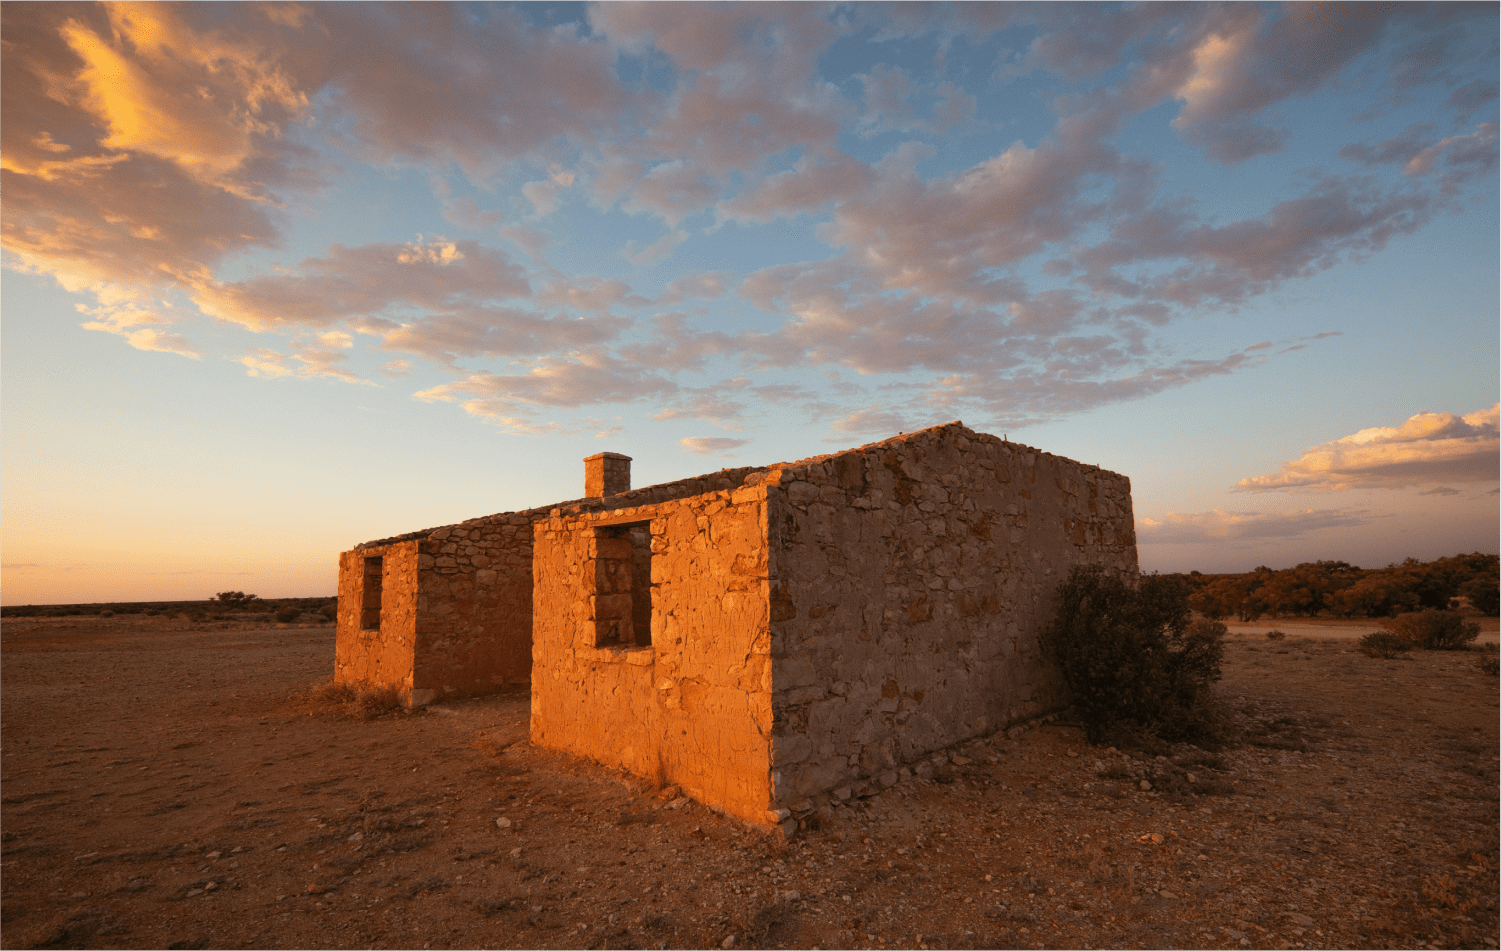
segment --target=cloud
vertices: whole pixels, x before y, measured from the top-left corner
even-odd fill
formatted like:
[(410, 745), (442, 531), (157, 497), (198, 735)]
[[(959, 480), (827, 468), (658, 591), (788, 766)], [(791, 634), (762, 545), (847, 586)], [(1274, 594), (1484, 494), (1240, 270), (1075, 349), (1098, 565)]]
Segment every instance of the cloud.
[(256, 348), (248, 352), (237, 361), (246, 367), (248, 376), (274, 379), (289, 376), (294, 372), (292, 368), (286, 365), (286, 357), (278, 352), (263, 348)]
[(1368, 523), (1372, 519), (1367, 511), (1339, 509), (1325, 510), (1304, 509), (1271, 513), (1235, 512), (1216, 509), (1208, 512), (1180, 514), (1168, 513), (1159, 520), (1143, 518), (1137, 524), (1138, 541), (1144, 544), (1191, 544), (1295, 537), (1310, 532), (1333, 528), (1352, 527)]
[(1454, 88), (1444, 105), (1457, 109), (1459, 122), (1468, 122), (1470, 115), (1494, 101), (1498, 98), (1498, 83), (1493, 79), (1490, 80), (1475, 80)]
[(254, 276), (239, 281), (193, 280), (193, 301), (206, 314), (257, 332), (286, 327), (320, 328), (356, 318), (375, 317), (393, 308), (413, 307), (442, 312), (471, 302), (532, 296), (527, 273), (503, 252), (469, 239), (419, 238), (406, 244), (384, 243), (347, 247), (335, 244), (326, 255), (306, 259), (283, 273)]
[(348, 355), (337, 350), (325, 348), (305, 348), (292, 355), (304, 365), (297, 372), (304, 377), (327, 377), (364, 385), (376, 385), (360, 378), (358, 374), (344, 366), (348, 359)]
[(458, 198), (443, 198), (442, 203), (442, 214), (445, 220), (459, 227), (478, 232), (498, 232), (506, 217), (498, 210), (482, 208), (475, 199), (466, 196)]
[(1236, 486), (1237, 491), (1267, 491), (1283, 489), (1315, 489), (1321, 491), (1342, 491), (1354, 488), (1393, 488), (1436, 483), (1493, 481), (1501, 477), (1498, 455), (1501, 451), (1498, 422), (1501, 404), (1461, 416), (1448, 413), (1419, 413), (1398, 427), (1367, 428), (1350, 436), (1309, 449), (1300, 459), (1282, 464), (1280, 472), (1241, 480)]
[(833, 422), (829, 427), (833, 432), (842, 435), (851, 435), (900, 432), (911, 427), (903, 416), (878, 409), (861, 409)]
[(721, 437), (684, 437), (680, 442), (686, 452), (698, 454), (725, 453), (744, 445), (748, 444), (749, 440)]
[(634, 240), (627, 241), (626, 246), (620, 254), (633, 264), (642, 265), (652, 263), (669, 255), (690, 236), (687, 231), (676, 230), (670, 232), (644, 248), (639, 248)]
[(1450, 496), (1463, 494), (1460, 491), (1446, 486), (1438, 486), (1419, 493), (1419, 495)]
[(685, 217), (711, 206), (735, 175), (752, 177), (769, 159), (795, 147), (827, 155), (836, 154), (839, 124), (848, 108), (838, 88), (817, 76), (818, 56), (848, 27), (840, 24), (830, 8), (820, 6), (599, 4), (588, 10), (593, 31), (622, 53), (648, 59), (653, 50), (677, 68), (677, 84), (670, 94), (652, 105), (650, 135), (628, 142), (613, 142), (601, 150), (592, 183), (597, 200), (606, 208), (618, 201), (627, 212), (657, 214), (674, 230)]
[(690, 272), (669, 282), (663, 292), (653, 303), (657, 306), (674, 306), (690, 299), (714, 299), (726, 293), (730, 280), (730, 275), (724, 272)]
[(721, 386), (698, 390), (687, 389), (679, 391), (677, 403), (653, 414), (651, 418), (660, 420), (683, 419), (705, 419), (727, 424), (740, 419), (746, 408), (746, 404), (733, 399), (730, 394), (748, 385), (748, 381), (742, 381), (742, 386)]
[[(178, 324), (202, 315), (294, 341), (237, 356), (250, 373), (352, 379), (356, 335), (386, 351), (445, 364), (460, 381), (423, 392), (513, 425), (538, 408), (647, 400), (662, 417), (735, 421), (751, 411), (743, 386), (680, 387), (675, 375), (725, 367), (730, 374), (780, 368), (908, 375), (876, 412), (849, 380), (786, 402), (849, 429), (977, 413), (1013, 427), (1255, 366), (1269, 350), (1175, 355), (1158, 332), (1174, 320), (1235, 307), (1342, 262), (1370, 255), (1456, 206), (1460, 185), (1494, 174), (1496, 126), (1415, 125), (1392, 139), (1345, 149), (1359, 176), (1310, 171), (1259, 209), (1225, 220), (1165, 187), (1152, 158), (1125, 152), (1132, 117), (1165, 103), (1180, 135), (1229, 163), (1283, 148), (1277, 104), (1342, 84), (1390, 84), (1393, 93), (1439, 82), (1458, 113), (1490, 108), (1496, 83), (1459, 70), (1495, 9), (1213, 6), (864, 7), (607, 4), (588, 7), (586, 23), (546, 24), (528, 8), (419, 5), (18, 7), (6, 11), (3, 227), (8, 265), (95, 295), (85, 326), (118, 335), (139, 349), (199, 355)], [(559, 271), (543, 254), (577, 255), (547, 231), (566, 189), (606, 216), (618, 209), (666, 223), (660, 238), (621, 252), (638, 266), (668, 260), (698, 229), (745, 228), (791, 220), (828, 247), (799, 261), (800, 243), (777, 243), (775, 264), (745, 276), (723, 271), (684, 274), (651, 301), (621, 279)], [(445, 218), (471, 235), (333, 245), (269, 271), (238, 271), (247, 252), (275, 248), (352, 161), (427, 175)], [(1034, 40), (1002, 74), (1048, 71), (1057, 121), (984, 153), (936, 151), (931, 140), (981, 129), (979, 85), (943, 60), (957, 37), (985, 37), (1007, 26)], [(904, 36), (938, 44), (933, 68), (886, 51)], [(743, 299), (765, 312), (741, 325), (695, 326), (710, 311), (732, 316)], [(888, 132), (917, 137), (868, 162), (870, 139)], [(830, 68), (859, 42), (873, 55), (856, 70)], [(516, 361), (495, 374), (458, 365), (477, 358)], [(414, 368), (399, 358), (373, 371), (398, 378)]]
[(551, 407), (576, 408), (588, 405), (629, 402), (670, 396), (677, 389), (674, 384), (662, 377), (600, 352), (581, 352), (564, 356), (541, 358), (526, 372), (517, 374), (475, 373), (460, 381), (440, 385), (416, 394), (417, 398), (432, 401), (453, 401), (465, 396), (464, 408), (472, 414), (510, 417), (537, 408)]
[(1440, 138), (1435, 137), (1436, 126), (1432, 123), (1418, 123), (1409, 126), (1397, 136), (1375, 144), (1357, 143), (1341, 148), (1339, 156), (1369, 166), (1400, 163), (1405, 176), (1421, 176), (1443, 169), (1446, 188), (1451, 190), (1469, 176), (1491, 173), (1496, 164), (1497, 125), (1493, 123), (1480, 124), (1474, 132)]
[(522, 193), (533, 206), (535, 217), (544, 218), (550, 215), (556, 210), (559, 197), (559, 189), (556, 183), (550, 180), (541, 180), (527, 183), (521, 188)]

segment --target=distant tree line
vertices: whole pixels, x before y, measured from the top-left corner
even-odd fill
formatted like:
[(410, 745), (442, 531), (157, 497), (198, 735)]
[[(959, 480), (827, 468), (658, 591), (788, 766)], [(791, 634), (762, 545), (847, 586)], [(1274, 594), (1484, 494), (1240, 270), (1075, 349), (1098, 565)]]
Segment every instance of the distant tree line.
[(200, 601), (112, 602), (82, 604), (14, 605), (0, 608), (0, 618), (98, 616), (110, 617), (123, 615), (174, 616), (184, 615), (195, 620), (214, 619), (255, 614), (274, 614), (278, 620), (292, 621), (306, 614), (321, 615), (330, 623), (336, 616), (337, 597), (262, 599), (253, 594), (233, 592), (219, 592), (212, 598)]
[(1428, 609), (1444, 610), (1455, 606), (1455, 598), (1463, 598), (1482, 615), (1496, 616), (1501, 608), (1501, 583), (1497, 555), (1475, 552), (1436, 559), (1425, 563), (1412, 558), (1381, 568), (1365, 569), (1340, 561), (1317, 561), (1277, 571), (1264, 566), (1242, 574), (1203, 574), (1196, 571), (1181, 576), (1191, 587), (1190, 604), (1201, 615), (1214, 619), (1233, 617), (1241, 621), (1254, 621), (1263, 616), (1395, 617), (1400, 614)]

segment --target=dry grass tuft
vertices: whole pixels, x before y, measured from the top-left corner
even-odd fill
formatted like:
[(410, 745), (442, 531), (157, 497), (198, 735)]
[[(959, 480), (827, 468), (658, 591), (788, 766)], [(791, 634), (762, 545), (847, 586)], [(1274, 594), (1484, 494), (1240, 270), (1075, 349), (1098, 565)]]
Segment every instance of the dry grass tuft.
[(408, 712), (405, 695), (401, 689), (394, 685), (353, 684), (341, 683), (328, 679), (313, 686), (306, 695), (307, 702), (316, 710), (320, 709), (365, 721), (388, 715)]

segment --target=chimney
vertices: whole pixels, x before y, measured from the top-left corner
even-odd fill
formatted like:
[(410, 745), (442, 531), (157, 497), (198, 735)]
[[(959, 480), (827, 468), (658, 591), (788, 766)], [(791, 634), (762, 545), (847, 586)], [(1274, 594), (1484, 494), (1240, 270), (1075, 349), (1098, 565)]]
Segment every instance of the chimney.
[(631, 457), (613, 452), (603, 452), (585, 458), (585, 497), (592, 498), (616, 495), (630, 490), (630, 469)]

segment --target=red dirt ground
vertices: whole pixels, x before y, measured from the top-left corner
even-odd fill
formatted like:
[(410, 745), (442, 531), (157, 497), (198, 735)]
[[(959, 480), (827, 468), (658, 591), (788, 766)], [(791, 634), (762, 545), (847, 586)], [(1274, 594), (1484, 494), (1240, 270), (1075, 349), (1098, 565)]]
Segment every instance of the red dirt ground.
[(1163, 759), (1089, 748), (1066, 720), (953, 750), (963, 760), (836, 811), (826, 826), (785, 843), (686, 800), (663, 798), (633, 778), (528, 746), (526, 695), (487, 698), (366, 721), (309, 701), (309, 689), (332, 670), (333, 630), (121, 617), (7, 620), (3, 639), (1, 940), (5, 947), (1497, 947), (1497, 679), (1475, 668), (1478, 652), (1422, 653), (1391, 662), (1360, 656), (1348, 640), (1231, 638), (1219, 691), (1238, 711), (1246, 742), (1215, 757), (1179, 748)]

